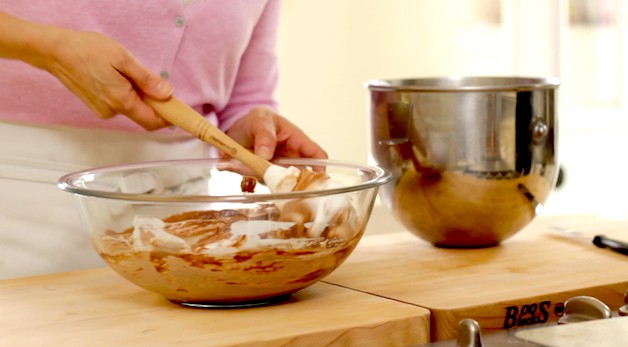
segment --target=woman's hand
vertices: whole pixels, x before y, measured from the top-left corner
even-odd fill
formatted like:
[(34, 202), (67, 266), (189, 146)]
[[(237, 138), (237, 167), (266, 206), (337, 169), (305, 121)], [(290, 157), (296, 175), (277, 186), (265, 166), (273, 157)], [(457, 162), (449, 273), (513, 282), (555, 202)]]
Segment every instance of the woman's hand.
[(323, 159), (327, 159), (327, 154), (317, 143), (312, 140), (298, 127), (283, 117), (266, 107), (254, 107), (242, 118), (237, 121), (227, 132), (228, 135), (246, 148), (251, 150), (260, 157), (269, 160), (275, 157), (299, 157)]
[(156, 129), (167, 125), (166, 121), (156, 115), (152, 109), (141, 100), (140, 93), (158, 99), (166, 99), (172, 94), (173, 90), (169, 83), (147, 69), (128, 51), (120, 44), (107, 36), (93, 32), (76, 31), (54, 26), (29, 22), (0, 11), (0, 58), (4, 58), (21, 60), (51, 73), (101, 118), (109, 118), (117, 114), (124, 114), (148, 130)]
[(145, 94), (157, 99), (166, 99), (172, 94), (173, 90), (169, 83), (143, 66), (136, 58), (119, 43), (101, 34), (93, 32), (84, 32), (60, 29), (51, 53), (41, 63), (43, 68), (52, 74), (101, 118), (109, 118), (119, 114), (125, 115), (146, 129), (153, 130), (169, 125), (164, 119), (156, 115), (152, 108), (142, 101), (140, 94)]

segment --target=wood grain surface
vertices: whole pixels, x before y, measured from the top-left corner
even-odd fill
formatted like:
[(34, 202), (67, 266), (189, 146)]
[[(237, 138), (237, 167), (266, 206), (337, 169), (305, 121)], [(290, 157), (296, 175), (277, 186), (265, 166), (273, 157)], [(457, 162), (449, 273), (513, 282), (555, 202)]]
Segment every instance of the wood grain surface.
[(243, 309), (194, 309), (173, 304), (157, 295), (139, 288), (123, 279), (108, 268), (0, 281), (0, 346), (227, 346), (405, 346), (429, 342), (429, 310), (343, 288), (332, 284), (318, 283), (295, 294), (286, 302), (269, 306)]
[[(474, 249), (451, 249), (437, 248), (404, 230), (395, 233), (381, 234), (363, 238), (357, 248), (345, 263), (324, 281), (330, 283), (423, 307), (431, 311), (431, 337), (433, 341), (455, 338), (458, 322), (464, 318), (475, 318), (485, 332), (557, 320), (565, 300), (576, 295), (591, 295), (601, 300), (614, 310), (623, 304), (624, 293), (628, 288), (628, 257), (605, 249), (600, 249), (591, 244), (592, 235), (600, 234), (628, 241), (628, 221), (609, 220), (590, 216), (539, 217), (523, 230), (497, 247)], [(586, 235), (582, 240), (557, 234), (550, 227), (576, 228)]]

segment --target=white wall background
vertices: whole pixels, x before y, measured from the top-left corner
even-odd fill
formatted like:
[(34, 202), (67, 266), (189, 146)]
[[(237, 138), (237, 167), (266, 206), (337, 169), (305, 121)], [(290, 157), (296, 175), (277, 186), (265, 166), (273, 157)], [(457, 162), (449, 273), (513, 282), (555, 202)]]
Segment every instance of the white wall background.
[[(300, 125), (327, 150), (331, 158), (366, 162), (368, 149), (367, 130), (367, 93), (362, 83), (370, 79), (449, 75), (460, 75), (473, 71), (477, 73), (507, 73), (506, 66), (499, 66), (500, 57), (496, 57), (491, 45), (501, 33), (496, 27), (478, 27), (469, 32), (469, 23), (476, 20), (475, 7), (467, 0), (442, 0), (436, 1), (414, 0), (284, 0), (278, 44), (278, 51), (280, 62), (280, 85), (277, 96), (281, 104), (282, 113)], [(487, 11), (499, 11), (499, 8), (489, 7)], [(473, 56), (464, 53), (470, 50), (477, 53)], [(482, 35), (475, 35), (478, 31), (483, 31)]]

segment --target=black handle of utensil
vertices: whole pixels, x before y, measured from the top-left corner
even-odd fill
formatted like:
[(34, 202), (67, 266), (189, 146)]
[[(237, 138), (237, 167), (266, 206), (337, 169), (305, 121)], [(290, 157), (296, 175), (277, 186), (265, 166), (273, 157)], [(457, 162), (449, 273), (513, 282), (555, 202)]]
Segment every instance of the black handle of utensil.
[(628, 244), (620, 241), (611, 239), (606, 237), (602, 235), (596, 235), (593, 240), (593, 244), (600, 248), (606, 248), (624, 255), (628, 255)]

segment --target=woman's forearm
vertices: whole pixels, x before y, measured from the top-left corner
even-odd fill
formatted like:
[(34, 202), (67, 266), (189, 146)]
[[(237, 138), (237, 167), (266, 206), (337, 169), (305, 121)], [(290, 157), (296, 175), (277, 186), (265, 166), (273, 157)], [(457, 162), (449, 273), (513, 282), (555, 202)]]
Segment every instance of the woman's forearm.
[(29, 22), (0, 11), (0, 58), (13, 59), (20, 60), (39, 68), (45, 68), (46, 61), (52, 56), (53, 49), (55, 45), (55, 36), (57, 31), (62, 29), (47, 25)]

